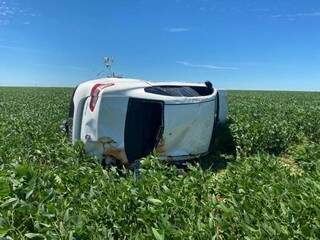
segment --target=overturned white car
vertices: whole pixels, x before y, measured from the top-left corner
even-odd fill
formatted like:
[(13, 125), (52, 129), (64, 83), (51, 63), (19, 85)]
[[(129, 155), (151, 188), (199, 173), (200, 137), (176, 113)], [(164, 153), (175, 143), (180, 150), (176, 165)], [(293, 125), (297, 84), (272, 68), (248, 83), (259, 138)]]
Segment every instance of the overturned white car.
[(82, 83), (76, 89), (71, 100), (69, 117), (72, 123), (72, 142), (80, 140), (84, 142), (86, 151), (109, 163), (120, 164), (130, 166), (134, 161), (153, 153), (157, 154), (159, 158), (175, 162), (181, 162), (203, 156), (211, 152), (215, 134), (215, 129), (218, 124), (225, 121), (227, 116), (227, 106), (225, 93), (214, 88), (210, 82), (203, 83), (165, 82), (151, 82), (135, 79), (113, 78), (103, 78)]

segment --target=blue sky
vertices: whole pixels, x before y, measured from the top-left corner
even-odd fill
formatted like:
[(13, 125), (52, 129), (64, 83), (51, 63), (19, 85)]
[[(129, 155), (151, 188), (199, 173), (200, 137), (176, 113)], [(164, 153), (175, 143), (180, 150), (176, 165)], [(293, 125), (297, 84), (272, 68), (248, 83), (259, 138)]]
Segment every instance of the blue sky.
[(266, 89), (289, 90), (320, 90), (320, 0), (262, 0), (258, 1), (240, 0), (217, 0), (213, 1), (205, 0), (93, 0), (89, 1), (61, 0), (0, 0), (0, 85), (73, 86), (82, 81), (95, 78), (98, 73), (103, 70), (102, 57), (111, 55), (115, 60), (113, 71), (129, 77), (167, 81), (173, 80), (202, 81), (210, 80), (218, 87), (228, 89)]

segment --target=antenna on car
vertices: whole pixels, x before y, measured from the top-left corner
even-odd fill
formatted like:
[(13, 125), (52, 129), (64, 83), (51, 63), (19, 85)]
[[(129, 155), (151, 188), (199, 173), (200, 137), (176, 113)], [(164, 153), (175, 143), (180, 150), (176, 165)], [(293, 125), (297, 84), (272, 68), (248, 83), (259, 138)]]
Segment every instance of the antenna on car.
[(112, 64), (114, 63), (114, 59), (111, 57), (104, 57), (103, 60), (103, 62), (106, 68), (111, 71)]
[(115, 72), (112, 71), (112, 66), (114, 62), (114, 59), (111, 57), (103, 57), (103, 63), (105, 66), (107, 70), (104, 70), (97, 74), (97, 77), (105, 77), (103, 76), (107, 77), (118, 78), (122, 78), (122, 76), (120, 75), (116, 75)]

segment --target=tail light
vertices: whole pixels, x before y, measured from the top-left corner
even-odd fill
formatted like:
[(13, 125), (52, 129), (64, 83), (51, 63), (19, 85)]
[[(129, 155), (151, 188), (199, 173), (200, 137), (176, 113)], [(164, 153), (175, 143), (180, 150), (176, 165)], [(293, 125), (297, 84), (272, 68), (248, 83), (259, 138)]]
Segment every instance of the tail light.
[(108, 87), (110, 87), (114, 85), (114, 83), (108, 83), (106, 84), (95, 84), (91, 90), (91, 95), (90, 93), (91, 98), (89, 106), (90, 110), (93, 112), (95, 108), (99, 95), (100, 91)]

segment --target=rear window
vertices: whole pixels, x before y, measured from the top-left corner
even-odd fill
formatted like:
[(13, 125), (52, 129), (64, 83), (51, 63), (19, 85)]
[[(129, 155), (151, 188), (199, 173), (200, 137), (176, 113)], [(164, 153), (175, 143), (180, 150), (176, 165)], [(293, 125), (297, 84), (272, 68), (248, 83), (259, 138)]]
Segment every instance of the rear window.
[(145, 92), (151, 93), (154, 94), (169, 96), (193, 97), (210, 95), (213, 93), (213, 89), (208, 87), (203, 86), (152, 86), (154, 87), (149, 87), (145, 88)]

